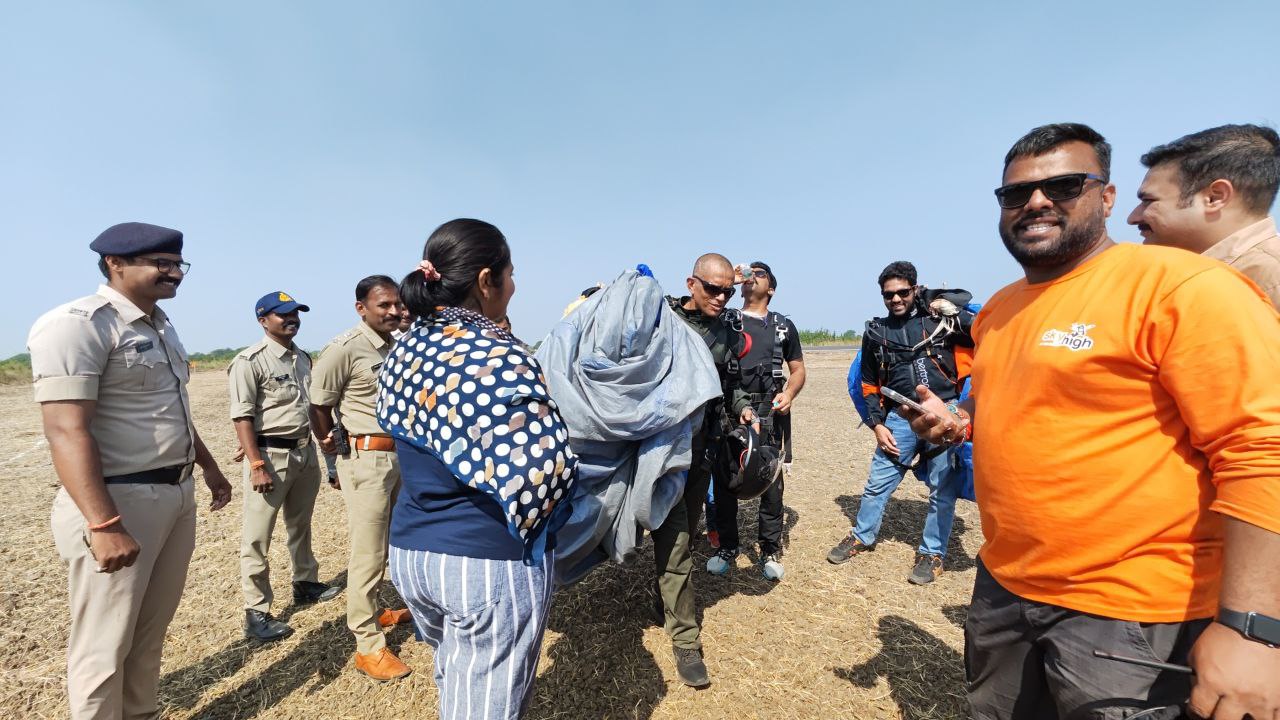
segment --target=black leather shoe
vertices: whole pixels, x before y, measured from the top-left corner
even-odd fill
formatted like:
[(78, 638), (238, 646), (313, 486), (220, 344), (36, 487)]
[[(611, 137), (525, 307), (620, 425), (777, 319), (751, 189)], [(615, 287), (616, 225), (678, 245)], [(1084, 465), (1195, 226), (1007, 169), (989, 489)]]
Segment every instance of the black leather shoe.
[(285, 638), (293, 633), (293, 629), (285, 623), (277, 620), (268, 613), (248, 608), (245, 612), (244, 634), (246, 638), (264, 641), (273, 641)]
[(295, 604), (309, 604), (334, 599), (341, 591), (341, 587), (328, 585), (324, 583), (305, 581), (295, 581), (293, 585), (293, 600)]
[(706, 666), (703, 661), (701, 650), (681, 648), (673, 648), (676, 664), (677, 673), (681, 681), (686, 685), (697, 688), (708, 686), (710, 682)]

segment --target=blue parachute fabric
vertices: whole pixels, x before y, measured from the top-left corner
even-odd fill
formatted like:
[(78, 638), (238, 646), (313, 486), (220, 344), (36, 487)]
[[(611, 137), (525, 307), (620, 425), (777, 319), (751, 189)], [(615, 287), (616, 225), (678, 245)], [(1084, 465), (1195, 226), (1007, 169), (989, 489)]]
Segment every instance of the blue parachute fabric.
[(864, 424), (869, 424), (870, 418), (867, 402), (862, 392), (861, 373), (861, 364), (862, 352), (860, 348), (850, 367), (847, 378), (848, 392), (859, 416)]

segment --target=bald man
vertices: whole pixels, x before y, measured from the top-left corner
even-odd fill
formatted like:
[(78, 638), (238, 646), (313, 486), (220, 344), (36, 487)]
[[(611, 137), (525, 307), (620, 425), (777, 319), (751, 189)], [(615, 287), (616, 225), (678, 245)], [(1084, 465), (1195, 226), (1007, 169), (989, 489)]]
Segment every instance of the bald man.
[(658, 580), (657, 600), (666, 630), (672, 639), (677, 671), (681, 681), (692, 687), (707, 686), (709, 681), (703, 658), (691, 579), (692, 561), (690, 546), (710, 479), (711, 463), (718, 459), (707, 449), (714, 448), (725, 429), (733, 425), (727, 408), (732, 408), (734, 418), (751, 413), (745, 395), (730, 389), (729, 364), (738, 357), (741, 338), (720, 321), (720, 315), (735, 292), (738, 279), (731, 263), (723, 255), (708, 253), (698, 259), (687, 282), (690, 295), (679, 298), (666, 298), (672, 309), (705, 340), (715, 362), (726, 397), (707, 404), (703, 425), (693, 436), (693, 464), (688, 474), (683, 502), (677, 502), (662, 525), (653, 532)]

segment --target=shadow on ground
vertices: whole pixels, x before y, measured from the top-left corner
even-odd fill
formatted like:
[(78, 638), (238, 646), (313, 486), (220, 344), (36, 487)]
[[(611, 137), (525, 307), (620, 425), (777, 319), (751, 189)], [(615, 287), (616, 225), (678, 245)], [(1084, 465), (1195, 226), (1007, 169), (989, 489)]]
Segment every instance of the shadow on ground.
[[(289, 653), (252, 678), (212, 699), (194, 717), (210, 719), (255, 717), (273, 707), (302, 687), (312, 693), (332, 682), (348, 668), (354, 648), (354, 639), (346, 625), (344, 594), (333, 601), (312, 606), (288, 606), (278, 616), (285, 621), (298, 612), (320, 612), (336, 615), (307, 634)], [(271, 644), (248, 640), (239, 640), (196, 664), (161, 677), (160, 693), (168, 711), (191, 709), (200, 703), (205, 688), (239, 672), (255, 654), (269, 648)], [(379, 590), (379, 602), (381, 607), (403, 607), (403, 602), (388, 581)], [(404, 624), (387, 633), (387, 645), (397, 652), (404, 641), (412, 635), (411, 627)], [(345, 570), (328, 584), (345, 585)]]
[[(575, 697), (574, 717), (648, 719), (667, 693), (668, 682), (677, 683), (679, 679), (665, 677), (662, 668), (642, 642), (645, 629), (659, 623), (654, 606), (655, 569), (651, 542), (634, 564), (626, 567), (606, 564), (594, 569), (583, 581), (557, 592), (548, 626), (551, 631), (562, 634), (547, 647), (551, 663), (539, 678), (529, 716), (533, 719), (563, 717), (565, 708), (558, 703), (560, 698)], [(704, 611), (726, 598), (739, 594), (763, 596), (777, 586), (758, 573), (758, 552), (747, 544), (758, 535), (758, 502), (741, 503), (739, 518), (744, 554), (751, 560), (751, 567), (739, 567), (727, 577), (710, 576), (704, 567), (711, 551), (701, 533), (693, 540), (693, 573), (698, 621), (702, 624)], [(784, 508), (784, 545), (800, 517), (793, 508)], [(659, 652), (670, 653), (670, 644), (664, 639)]]
[(961, 655), (911, 620), (897, 616), (885, 616), (879, 620), (876, 634), (881, 644), (881, 651), (865, 663), (849, 668), (833, 668), (834, 675), (862, 688), (873, 688), (882, 677), (888, 682), (891, 696), (903, 717), (909, 720), (932, 718), (954, 718), (967, 716), (968, 708), (961, 689), (964, 685)]
[[(901, 542), (914, 550), (919, 547), (929, 507), (928, 500), (907, 499), (891, 497), (885, 509), (877, 545), (888, 541)], [(960, 539), (966, 531), (967, 525), (965, 519), (957, 515), (949, 538), (945, 569), (953, 571), (961, 571), (975, 568), (975, 561), (962, 546)], [(840, 495), (835, 500), (849, 520), (850, 526), (855, 525), (861, 500), (861, 495)], [(832, 545), (839, 541), (840, 537), (833, 537)]]

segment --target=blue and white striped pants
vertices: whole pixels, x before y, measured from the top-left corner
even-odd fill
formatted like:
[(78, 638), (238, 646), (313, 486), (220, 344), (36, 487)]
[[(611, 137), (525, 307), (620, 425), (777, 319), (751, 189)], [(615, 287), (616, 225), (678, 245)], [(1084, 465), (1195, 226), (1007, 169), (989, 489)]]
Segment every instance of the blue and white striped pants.
[(549, 552), (540, 566), (526, 566), (522, 562), (471, 558), (390, 547), (390, 574), (393, 583), (408, 605), (419, 632), (435, 650), (435, 679), (440, 697), (441, 720), (513, 720), (523, 716), (530, 702), (553, 590), (553, 557)]

